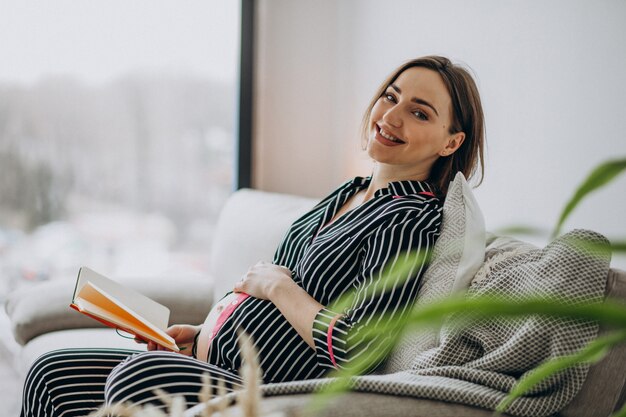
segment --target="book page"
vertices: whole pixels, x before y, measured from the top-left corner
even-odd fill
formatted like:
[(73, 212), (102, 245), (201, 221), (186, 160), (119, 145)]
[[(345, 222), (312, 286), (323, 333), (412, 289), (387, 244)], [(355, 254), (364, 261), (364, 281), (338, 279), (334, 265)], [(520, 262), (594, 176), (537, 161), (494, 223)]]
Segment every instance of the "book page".
[(82, 301), (86, 301), (109, 313), (110, 316), (114, 316), (127, 323), (132, 323), (137, 327), (148, 333), (154, 334), (155, 336), (168, 341), (174, 341), (167, 333), (148, 322), (137, 313), (129, 309), (114, 298), (90, 282), (84, 285), (76, 298), (75, 302), (78, 303)]
[(74, 295), (73, 300), (74, 301), (84, 285), (89, 282), (96, 286), (141, 317), (164, 332), (168, 325), (170, 312), (168, 308), (143, 295), (112, 280), (101, 275), (86, 267), (81, 267), (79, 273)]
[(147, 340), (150, 340), (162, 346), (166, 347), (175, 351), (180, 351), (173, 338), (166, 334), (161, 335), (144, 326), (144, 324), (138, 321), (133, 316), (120, 316), (114, 313), (120, 312), (124, 315), (124, 310), (116, 306), (112, 309), (109, 309), (110, 306), (103, 307), (90, 302), (81, 298), (76, 298), (75, 305), (79, 311), (100, 319), (107, 324), (137, 335)]

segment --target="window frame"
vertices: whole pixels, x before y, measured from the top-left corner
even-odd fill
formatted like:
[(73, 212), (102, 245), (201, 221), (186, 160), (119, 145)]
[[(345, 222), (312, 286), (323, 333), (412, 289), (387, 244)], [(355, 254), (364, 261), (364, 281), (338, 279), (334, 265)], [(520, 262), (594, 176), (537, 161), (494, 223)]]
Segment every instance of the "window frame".
[(234, 184), (236, 189), (252, 188), (253, 124), (253, 115), (254, 99), (253, 95), (254, 67), (254, 49), (255, 13), (255, 0), (241, 0), (241, 10), (239, 80), (238, 115), (235, 178)]

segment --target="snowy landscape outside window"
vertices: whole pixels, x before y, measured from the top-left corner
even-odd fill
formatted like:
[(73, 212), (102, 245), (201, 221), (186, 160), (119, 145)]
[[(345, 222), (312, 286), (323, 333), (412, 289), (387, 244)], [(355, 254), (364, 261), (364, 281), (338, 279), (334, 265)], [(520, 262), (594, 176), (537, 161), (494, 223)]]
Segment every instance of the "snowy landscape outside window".
[(12, 2), (0, 0), (0, 137), (0, 299), (12, 290), (47, 280), (74, 279), (81, 264), (113, 277), (206, 275), (212, 232), (220, 209), (233, 187), (236, 101), (240, 21), (239, 1), (189, 0), (182, 2), (146, 0), (125, 1), (65, 0)]

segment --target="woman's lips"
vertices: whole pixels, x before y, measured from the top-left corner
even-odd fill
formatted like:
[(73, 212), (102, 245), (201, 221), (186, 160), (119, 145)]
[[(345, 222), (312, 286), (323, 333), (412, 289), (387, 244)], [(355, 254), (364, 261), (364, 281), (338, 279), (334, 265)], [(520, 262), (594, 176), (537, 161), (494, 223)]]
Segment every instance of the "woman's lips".
[[(385, 146), (396, 146), (404, 144), (404, 142), (399, 139), (396, 138), (383, 130), (377, 125), (376, 126), (376, 130), (375, 139)], [(389, 139), (388, 137), (395, 139), (393, 140)]]

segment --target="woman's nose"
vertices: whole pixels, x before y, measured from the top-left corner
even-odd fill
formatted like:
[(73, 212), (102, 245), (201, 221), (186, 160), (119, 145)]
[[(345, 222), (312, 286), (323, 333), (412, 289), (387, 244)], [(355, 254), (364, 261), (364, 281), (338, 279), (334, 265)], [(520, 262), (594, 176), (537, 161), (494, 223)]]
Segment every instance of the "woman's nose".
[(399, 110), (399, 106), (396, 105), (387, 110), (387, 111), (383, 116), (383, 120), (390, 125), (394, 127), (398, 128), (402, 126), (402, 119)]

